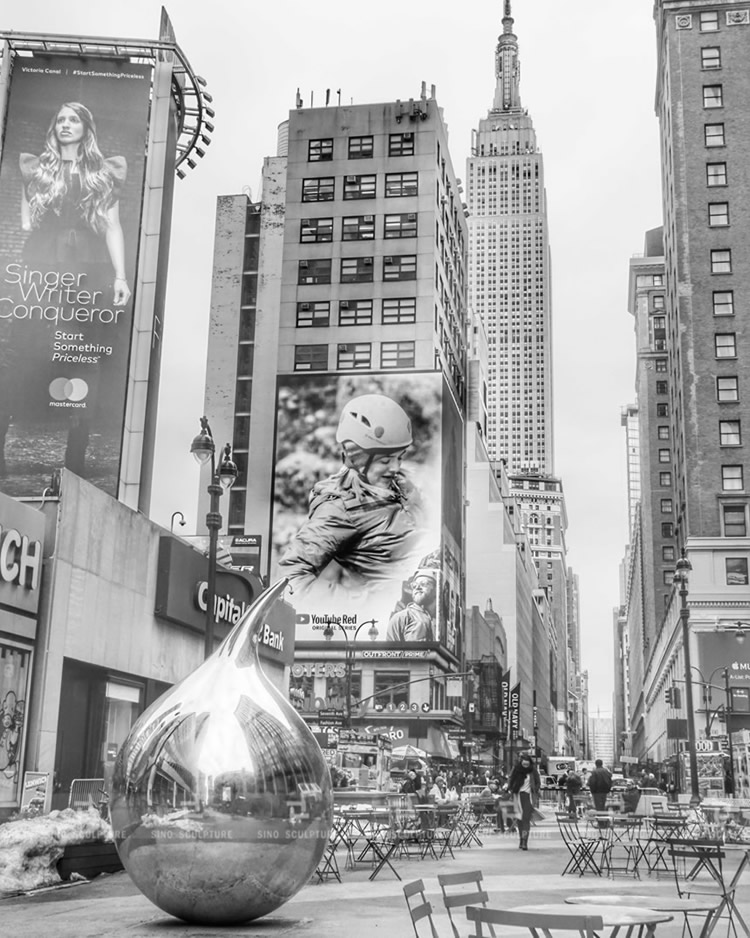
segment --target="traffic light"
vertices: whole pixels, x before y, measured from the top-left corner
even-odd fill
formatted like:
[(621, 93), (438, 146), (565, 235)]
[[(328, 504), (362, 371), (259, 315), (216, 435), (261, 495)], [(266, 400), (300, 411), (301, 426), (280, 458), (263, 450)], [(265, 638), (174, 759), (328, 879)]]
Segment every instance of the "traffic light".
[(673, 687), (669, 687), (665, 688), (664, 694), (666, 703), (668, 707), (673, 707)]

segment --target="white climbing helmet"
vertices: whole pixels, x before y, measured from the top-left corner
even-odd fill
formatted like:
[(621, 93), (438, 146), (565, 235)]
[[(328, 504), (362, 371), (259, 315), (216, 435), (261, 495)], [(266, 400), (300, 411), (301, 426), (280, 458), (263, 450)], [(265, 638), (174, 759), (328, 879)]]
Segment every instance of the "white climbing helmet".
[(354, 398), (343, 407), (336, 435), (337, 443), (352, 442), (364, 450), (373, 451), (403, 450), (411, 444), (413, 439), (410, 419), (402, 408), (389, 397), (378, 394), (367, 394)]

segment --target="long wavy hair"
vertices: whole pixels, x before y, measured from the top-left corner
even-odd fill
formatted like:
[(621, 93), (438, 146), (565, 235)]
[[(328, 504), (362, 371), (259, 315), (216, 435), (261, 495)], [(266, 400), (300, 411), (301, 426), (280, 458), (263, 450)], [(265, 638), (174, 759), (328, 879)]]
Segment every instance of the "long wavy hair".
[(84, 134), (78, 146), (77, 170), (80, 179), (81, 195), (77, 210), (91, 229), (101, 234), (107, 229), (106, 213), (113, 203), (114, 184), (97, 142), (95, 121), (91, 112), (86, 106), (78, 102), (68, 102), (61, 105), (53, 116), (46, 135), (45, 148), (39, 159), (39, 166), (30, 185), (29, 205), (32, 227), (37, 228), (49, 209), (59, 215), (69, 186), (56, 132), (56, 120), (64, 107), (75, 112), (83, 124)]

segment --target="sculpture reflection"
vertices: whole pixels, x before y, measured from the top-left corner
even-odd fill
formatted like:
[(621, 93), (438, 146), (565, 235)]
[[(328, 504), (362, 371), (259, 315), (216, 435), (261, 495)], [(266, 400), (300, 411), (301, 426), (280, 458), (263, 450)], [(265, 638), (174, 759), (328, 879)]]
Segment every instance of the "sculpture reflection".
[(171, 689), (140, 717), (120, 751), (115, 769), (111, 809), (115, 840), (123, 865), (143, 893), (161, 909), (188, 921), (216, 924), (236, 923), (263, 916), (288, 900), (310, 879), (326, 846), (331, 825), (332, 797), (329, 771), (323, 755), (303, 720), (263, 674), (257, 656), (256, 634), (287, 581), (282, 581), (264, 593), (213, 655), (180, 684)]

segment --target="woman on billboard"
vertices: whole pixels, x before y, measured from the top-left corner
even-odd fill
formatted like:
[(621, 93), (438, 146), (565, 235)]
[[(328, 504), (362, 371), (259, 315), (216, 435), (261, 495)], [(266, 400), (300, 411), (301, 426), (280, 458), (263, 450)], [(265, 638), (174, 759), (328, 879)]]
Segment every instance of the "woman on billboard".
[(27, 153), (20, 154), (20, 166), (23, 182), (21, 209), (22, 229), (31, 232), (24, 246), (24, 259), (35, 268), (84, 273), (90, 278), (86, 285), (91, 292), (111, 283), (114, 306), (125, 306), (131, 295), (125, 270), (124, 241), (119, 215), (119, 198), (127, 173), (126, 160), (121, 156), (104, 158), (98, 145), (94, 117), (86, 106), (76, 101), (62, 104), (47, 129), (44, 152), (38, 157)]
[(315, 484), (310, 494), (308, 518), (295, 534), (279, 562), (281, 575), (289, 577), (292, 592), (305, 592), (321, 578), (328, 588), (362, 589), (374, 583), (397, 580), (404, 563), (412, 561), (420, 532), (420, 506), (416, 490), (408, 484), (401, 471), (402, 459), (413, 441), (411, 421), (400, 405), (383, 394), (365, 394), (351, 399), (342, 409), (335, 439), (341, 446), (342, 468), (333, 475)]

